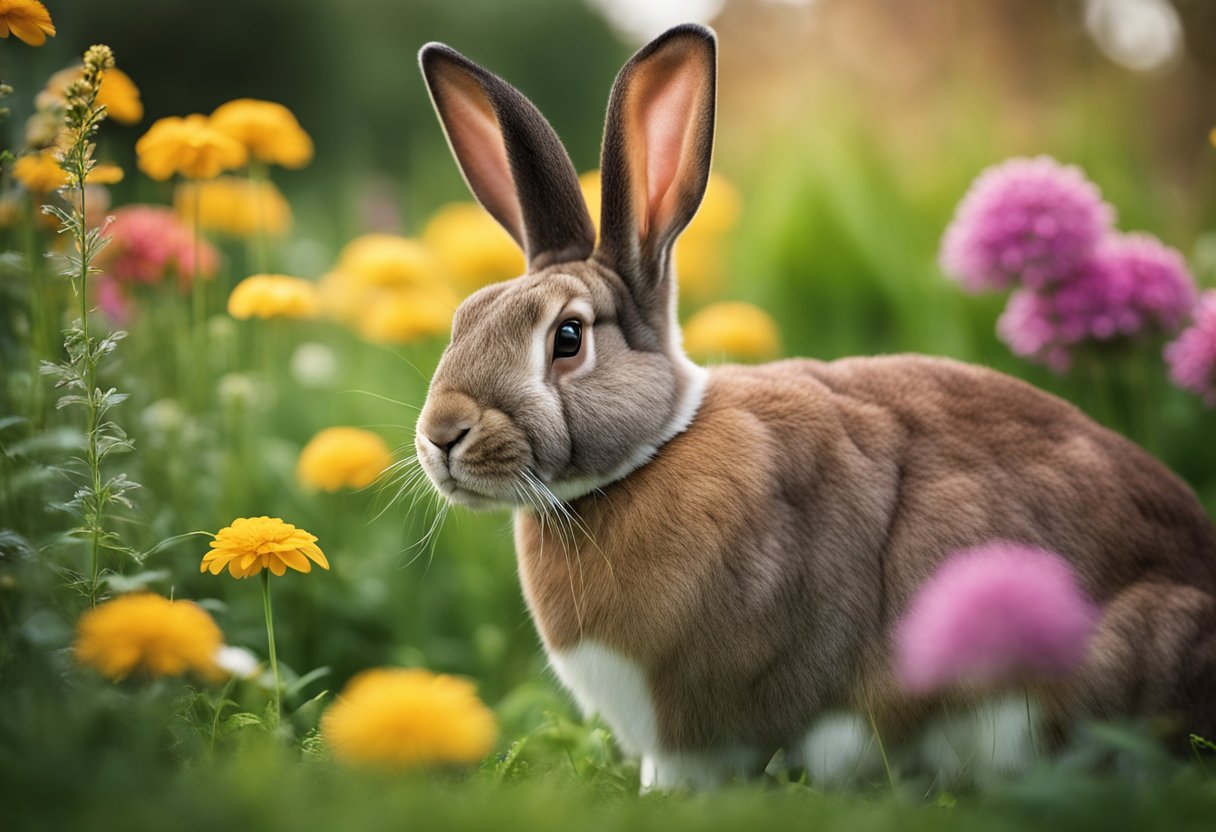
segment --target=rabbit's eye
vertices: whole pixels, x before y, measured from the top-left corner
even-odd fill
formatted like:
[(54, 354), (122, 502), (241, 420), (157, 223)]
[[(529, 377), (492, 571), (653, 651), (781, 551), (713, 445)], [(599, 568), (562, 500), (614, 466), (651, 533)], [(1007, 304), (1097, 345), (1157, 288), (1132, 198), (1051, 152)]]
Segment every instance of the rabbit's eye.
[(571, 319), (561, 323), (556, 332), (554, 343), (554, 359), (574, 357), (580, 352), (582, 341), (582, 325), (579, 320)]

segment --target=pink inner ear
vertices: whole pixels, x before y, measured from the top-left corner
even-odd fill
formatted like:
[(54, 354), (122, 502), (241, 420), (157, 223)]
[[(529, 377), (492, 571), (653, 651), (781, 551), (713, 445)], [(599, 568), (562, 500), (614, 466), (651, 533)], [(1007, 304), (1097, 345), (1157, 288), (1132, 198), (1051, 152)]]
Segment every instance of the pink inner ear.
[(673, 188), (687, 159), (689, 141), (694, 122), (693, 114), (701, 75), (685, 65), (678, 66), (665, 77), (656, 78), (645, 92), (639, 115), (646, 147), (647, 219), (648, 230), (664, 228), (674, 212), (679, 197), (678, 188)]
[(522, 247), (524, 243), (524, 229), (521, 210), (500, 128), (492, 107), (478, 84), (472, 79), (456, 78), (448, 85), (443, 108), (444, 122), (451, 143), (467, 182), (482, 204), (495, 216)]

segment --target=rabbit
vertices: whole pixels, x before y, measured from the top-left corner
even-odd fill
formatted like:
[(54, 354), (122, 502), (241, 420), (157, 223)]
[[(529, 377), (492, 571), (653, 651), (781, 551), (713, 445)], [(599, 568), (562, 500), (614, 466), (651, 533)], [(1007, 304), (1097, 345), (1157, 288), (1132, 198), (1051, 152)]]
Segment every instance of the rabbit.
[(716, 36), (704, 26), (680, 25), (659, 36), (627, 61), (611, 89), (602, 148), (602, 222), (598, 239), (569, 157), (549, 123), (517, 89), (445, 45), (431, 42), (420, 51), (421, 70), (446, 138), (471, 191), (525, 252), (526, 274), (479, 290), (460, 304), (417, 422), (416, 454), (432, 484), (449, 502), (479, 509), (510, 507), (522, 589), (553, 671), (584, 711), (600, 715), (625, 753), (639, 758), (642, 788), (712, 787), (761, 773), (777, 749), (825, 785), (875, 763), (875, 748), (921, 748), (943, 708), (990, 727), (991, 742), (1024, 749), (1026, 706), (1015, 710), (986, 691), (959, 690), (937, 699), (902, 693), (892, 671), (891, 631), (919, 587), (950, 552), (1001, 538), (1054, 550), (1066, 559), (1103, 613), (1083, 664), (1069, 676), (1033, 689), (1037, 727), (1066, 726), (1082, 716), (1152, 715), (1167, 718), (1178, 732), (1216, 733), (1216, 530), (1192, 490), (1149, 454), (1060, 399), (999, 372), (942, 358), (904, 355), (701, 368), (682, 351), (672, 250), (707, 188), (715, 124)]

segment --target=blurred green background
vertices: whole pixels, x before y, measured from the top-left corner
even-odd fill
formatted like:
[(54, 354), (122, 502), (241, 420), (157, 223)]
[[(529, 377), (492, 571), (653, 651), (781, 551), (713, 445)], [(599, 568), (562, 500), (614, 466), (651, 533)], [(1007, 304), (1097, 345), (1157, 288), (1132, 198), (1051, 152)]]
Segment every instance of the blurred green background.
[[(1120, 229), (1150, 231), (1184, 252), (1201, 286), (1216, 286), (1216, 94), (1216, 3), (1199, 0), (812, 0), (644, 3), (466, 0), (45, 0), (60, 31), (40, 50), (0, 41), (0, 77), (16, 88), (1, 145), (18, 150), (35, 91), (91, 43), (107, 42), (141, 91), (147, 114), (138, 126), (105, 125), (99, 155), (123, 164), (128, 178), (112, 190), (114, 204), (171, 202), (171, 189), (136, 172), (134, 142), (157, 117), (209, 111), (233, 97), (256, 97), (286, 103), (316, 142), (316, 160), (306, 169), (273, 173), (296, 213), (294, 228), (272, 253), (275, 268), (312, 279), (325, 274), (346, 242), (370, 230), (416, 235), (436, 207), (468, 196), (430, 107), (416, 64), (417, 48), (431, 39), (445, 41), (514, 83), (550, 118), (581, 172), (596, 168), (602, 119), (612, 78), (645, 34), (662, 27), (647, 14), (696, 15), (715, 26), (720, 38), (720, 99), (716, 170), (740, 192), (742, 214), (722, 253), (725, 277), (715, 297), (752, 301), (778, 322), (785, 354), (820, 357), (911, 351), (947, 355), (1008, 371), (1065, 396), (1161, 455), (1216, 510), (1216, 448), (1211, 411), (1167, 383), (1156, 342), (1119, 358), (1109, 379), (1053, 375), (1012, 356), (994, 333), (1004, 298), (967, 296), (937, 269), (937, 243), (967, 185), (980, 170), (1009, 156), (1047, 154), (1082, 167), (1118, 211)], [(316, 495), (297, 485), (294, 474), (298, 452), (316, 431), (335, 424), (366, 427), (410, 455), (414, 416), (443, 343), (437, 338), (391, 348), (367, 344), (340, 327), (316, 322), (231, 323), (216, 294), (214, 338), (201, 393), (165, 377), (165, 328), (149, 313), (105, 368), (105, 381), (133, 394), (116, 415), (138, 447), (114, 464), (145, 486), (115, 526), (139, 550), (188, 531), (215, 531), (237, 516), (278, 515), (316, 534), (335, 568), (275, 582), (279, 655), (295, 673), (330, 668), (296, 695), (296, 705), (371, 665), (406, 664), (469, 675), (499, 713), (507, 740), (573, 715), (550, 677), (517, 583), (508, 514), (452, 511), (435, 537), (419, 547), (436, 513), (430, 494), (393, 503), (391, 489)], [(31, 789), (58, 767), (121, 766), (130, 728), (114, 715), (135, 706), (72, 670), (67, 647), (80, 600), (63, 594), (58, 568), (80, 563), (81, 548), (61, 538), (71, 519), (48, 509), (68, 488), (50, 468), (80, 443), (73, 415), (47, 412), (36, 420), (4, 423), (0, 527), (15, 536), (0, 546), (0, 601), (4, 630), (0, 772), (38, 760), (22, 779)], [(197, 574), (205, 539), (190, 538), (137, 563), (113, 563), (129, 583), (205, 602), (231, 642), (264, 653), (260, 600), (253, 584)], [(25, 415), (39, 379), (25, 369), (20, 292), (6, 293), (4, 415)], [(290, 374), (291, 356), (303, 342), (322, 342), (338, 356), (337, 379), (318, 388)], [(220, 285), (230, 286), (252, 270), (244, 248), (227, 247)], [(145, 757), (188, 758), (190, 744), (151, 738)], [(168, 425), (147, 414), (166, 397), (182, 404), (183, 416)], [(76, 718), (55, 721), (53, 708), (78, 696), (92, 697)], [(2, 247), (23, 251), (29, 241), (10, 229)], [(591, 742), (580, 732), (563, 753)], [(252, 709), (258, 692), (237, 692)]]

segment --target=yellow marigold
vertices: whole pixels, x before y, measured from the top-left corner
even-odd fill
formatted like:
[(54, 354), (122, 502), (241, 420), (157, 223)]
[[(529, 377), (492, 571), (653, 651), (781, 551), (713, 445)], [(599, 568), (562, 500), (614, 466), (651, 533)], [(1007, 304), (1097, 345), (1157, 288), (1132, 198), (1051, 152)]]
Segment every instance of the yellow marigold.
[(239, 320), (254, 317), (266, 319), (280, 317), (303, 319), (316, 317), (319, 309), (317, 289), (311, 281), (291, 276), (271, 274), (257, 274), (242, 280), (232, 291), (228, 300), (228, 313)]
[(210, 179), (227, 170), (243, 166), (247, 160), (247, 152), (241, 143), (212, 127), (206, 116), (195, 114), (184, 117), (168, 117), (157, 120), (138, 141), (136, 147), (139, 168), (154, 179), (163, 181), (178, 173), (190, 179)]
[(410, 343), (426, 337), (443, 335), (449, 332), (454, 311), (460, 300), (454, 293), (441, 287), (436, 289), (424, 290), (409, 288), (373, 293), (371, 301), (362, 306), (355, 321), (355, 329), (362, 338), (377, 343)]
[(322, 735), (337, 757), (349, 763), (368, 764), (398, 769), (440, 764), (476, 763), (492, 750), (498, 732), (492, 712), (477, 697), (474, 686), (468, 681), (419, 669), (382, 668), (365, 671), (354, 677), (321, 718)]
[(684, 327), (684, 346), (687, 353), (697, 360), (719, 359), (725, 357), (743, 360), (764, 360), (775, 357), (780, 353), (780, 340), (777, 325), (770, 315), (754, 305), (742, 302), (719, 302), (708, 306), (693, 315)]
[(220, 530), (210, 544), (212, 550), (205, 555), (200, 566), (200, 571), (218, 575), (227, 567), (234, 578), (250, 577), (268, 569), (276, 576), (284, 575), (288, 567), (303, 573), (311, 572), (310, 560), (324, 569), (329, 569), (329, 562), (315, 542), (317, 537), (280, 519), (263, 516), (254, 518), (237, 518), (231, 525)]
[(276, 236), (286, 233), (292, 222), (291, 208), (281, 192), (271, 181), (222, 176), (208, 181), (183, 183), (175, 191), (174, 206), (186, 227), (193, 227), (195, 208), (198, 204), (202, 229), (236, 237), (248, 237), (261, 233)]
[(508, 233), (478, 203), (468, 202), (446, 204), (430, 218), (422, 234), (422, 241), (436, 256), (446, 272), (458, 283), (461, 290), (467, 293), (493, 282), (509, 279), (522, 274), (525, 268), (523, 254)]
[(139, 670), (154, 676), (177, 676), (191, 670), (210, 679), (220, 674), (216, 659), (224, 643), (221, 631), (208, 613), (196, 604), (186, 601), (175, 601), (150, 593), (138, 593), (117, 598), (99, 605), (83, 614), (78, 623), (74, 649), (77, 659), (112, 679), (121, 679)]
[(291, 168), (302, 168), (313, 158), (313, 143), (308, 134), (302, 129), (293, 113), (282, 104), (254, 99), (237, 99), (221, 105), (211, 115), (212, 126), (240, 142), (246, 149), (251, 157), (259, 161)]
[(10, 32), (26, 44), (33, 46), (40, 46), (44, 44), (47, 36), (55, 36), (56, 30), (48, 11), (42, 3), (35, 0), (0, 0), (0, 38), (8, 38)]
[[(138, 123), (143, 117), (144, 109), (138, 88), (127, 74), (116, 68), (110, 68), (104, 72), (96, 101), (107, 108), (107, 117), (119, 123), (128, 125)], [(83, 76), (83, 67), (78, 65), (61, 70), (50, 77), (45, 88), (36, 98), (36, 106), (41, 110), (55, 106), (63, 106), (65, 102), (65, 91), (69, 84)]]
[(297, 478), (305, 487), (333, 492), (345, 488), (362, 488), (374, 482), (392, 463), (391, 451), (384, 439), (375, 433), (351, 427), (333, 427), (318, 432), (306, 445), (302, 451), (297, 464)]
[[(13, 176), (30, 191), (39, 194), (45, 194), (66, 186), (67, 176), (56, 159), (56, 153), (52, 148), (20, 157), (14, 162), (12, 170)], [(118, 166), (110, 164), (98, 164), (85, 180), (90, 184), (113, 184), (122, 180), (124, 172)]]

